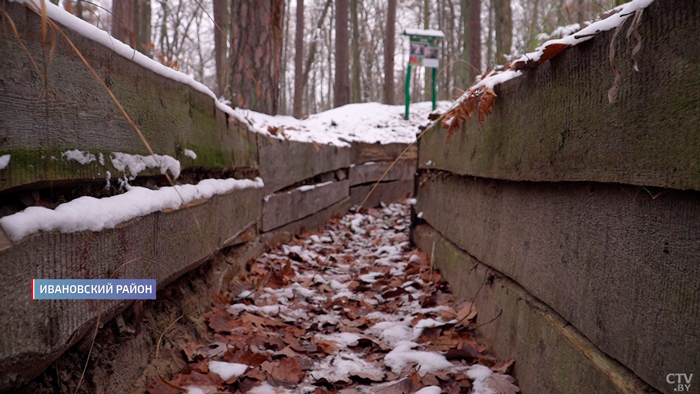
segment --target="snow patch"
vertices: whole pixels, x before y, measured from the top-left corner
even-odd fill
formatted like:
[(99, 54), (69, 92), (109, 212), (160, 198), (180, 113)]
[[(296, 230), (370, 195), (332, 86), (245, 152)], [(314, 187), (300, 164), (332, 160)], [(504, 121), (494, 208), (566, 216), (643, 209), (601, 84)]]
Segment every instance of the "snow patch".
[(0, 170), (2, 170), (6, 168), (9, 164), (11, 158), (11, 154), (8, 154), (0, 156)]
[[(326, 182), (317, 184), (301, 186), (296, 189), (297, 190), (301, 192), (304, 192), (329, 185), (333, 183), (333, 181), (330, 181)], [(294, 191), (289, 191), (291, 192), (287, 192), (287, 194), (290, 194)]]
[(135, 179), (138, 174), (146, 169), (159, 168), (161, 174), (165, 174), (168, 170), (176, 180), (179, 176), (180, 172), (180, 162), (172, 157), (167, 155), (151, 155), (147, 156), (135, 155), (119, 152), (113, 152), (111, 156), (111, 160), (114, 167), (125, 174), (123, 175), (130, 180)]
[(441, 394), (442, 392), (441, 388), (437, 386), (427, 386), (415, 392), (415, 394)]
[(89, 152), (81, 151), (76, 149), (74, 150), (68, 150), (62, 153), (62, 156), (66, 159), (70, 161), (75, 161), (83, 165), (85, 165), (97, 160), (96, 156)]
[(349, 352), (340, 352), (334, 357), (328, 357), (315, 364), (313, 370), (308, 373), (315, 380), (325, 379), (331, 382), (337, 382), (341, 381), (350, 382), (350, 376), (355, 376), (359, 374), (364, 375), (383, 376), (384, 374), (381, 368), (376, 364), (365, 361), (356, 354)]
[(335, 333), (326, 335), (320, 334), (316, 334), (315, 337), (323, 340), (327, 340), (335, 342), (345, 347), (354, 342), (359, 341), (362, 337), (358, 334), (347, 332), (341, 332), (339, 333)]
[[(419, 126), (425, 126), (431, 122), (427, 119), (432, 110), (432, 102), (427, 102), (410, 104), (409, 120), (404, 119), (405, 107), (397, 105), (388, 105), (377, 103), (364, 103), (350, 104), (312, 115), (305, 119), (297, 119), (290, 116), (277, 115), (273, 116), (242, 109), (236, 109), (239, 115), (247, 119), (251, 127), (257, 128), (258, 132), (268, 134), (271, 138), (282, 139), (304, 142), (315, 142), (323, 145), (348, 146), (354, 142), (378, 143), (382, 144), (397, 143), (413, 143), (416, 139), (416, 134)], [(447, 101), (437, 102), (438, 112), (443, 112), (449, 108), (451, 103)], [(269, 134), (268, 129), (278, 129), (276, 135)]]
[(396, 374), (400, 374), (404, 367), (410, 363), (414, 363), (418, 364), (418, 371), (421, 376), (425, 376), (426, 374), (434, 371), (450, 369), (455, 366), (442, 355), (434, 352), (424, 351), (416, 351), (411, 349), (419, 345), (412, 342), (402, 342), (393, 350), (385, 356), (384, 361), (387, 366)]
[(473, 386), (473, 394), (494, 394), (494, 391), (488, 387), (488, 382), (492, 376), (492, 372), (489, 368), (478, 364), (474, 364), (466, 373), (470, 378), (474, 379)]
[(274, 387), (264, 381), (262, 384), (253, 388), (246, 393), (251, 394), (281, 394), (292, 393), (291, 391), (283, 387)]
[(183, 205), (196, 200), (209, 198), (218, 194), (224, 194), (236, 189), (259, 188), (264, 186), (262, 179), (248, 180), (228, 179), (204, 179), (196, 185), (180, 185), (153, 190), (141, 187), (131, 187), (126, 193), (100, 199), (88, 196), (81, 197), (58, 206), (54, 210), (43, 207), (29, 207), (17, 213), (0, 218), (0, 224), (12, 241), (17, 242), (28, 235), (41, 231), (57, 231), (68, 233), (87, 230), (96, 232), (114, 227), (129, 220), (166, 209), (177, 209)]
[(190, 159), (196, 160), (197, 158), (197, 154), (193, 151), (189, 149), (184, 149), (183, 154), (187, 157), (192, 158)]
[(210, 371), (219, 374), (223, 380), (228, 380), (234, 377), (239, 377), (245, 373), (249, 366), (244, 364), (232, 363), (217, 361), (210, 361), (208, 365)]

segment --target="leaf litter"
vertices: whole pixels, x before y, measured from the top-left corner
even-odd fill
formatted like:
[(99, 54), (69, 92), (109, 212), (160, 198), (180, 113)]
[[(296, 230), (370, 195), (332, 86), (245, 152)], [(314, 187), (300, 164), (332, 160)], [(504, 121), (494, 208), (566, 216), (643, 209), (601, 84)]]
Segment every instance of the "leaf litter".
[(235, 278), (227, 290), (214, 296), (211, 311), (204, 315), (211, 331), (208, 343), (189, 343), (183, 350), (189, 362), (169, 382), (157, 381), (147, 390), (151, 394), (176, 394), (178, 386), (190, 393), (315, 393), (384, 393), (448, 393), (509, 394), (520, 392), (512, 376), (506, 374), (514, 360), (498, 361), (484, 353), (485, 349), (474, 340), (473, 332), (478, 314), (473, 303), (456, 301), (440, 272), (432, 267), (426, 255), (409, 244), (409, 201), (376, 209), (363, 210), (330, 221), (322, 233), (303, 233), (288, 243), (277, 247), (247, 265), (247, 275)]

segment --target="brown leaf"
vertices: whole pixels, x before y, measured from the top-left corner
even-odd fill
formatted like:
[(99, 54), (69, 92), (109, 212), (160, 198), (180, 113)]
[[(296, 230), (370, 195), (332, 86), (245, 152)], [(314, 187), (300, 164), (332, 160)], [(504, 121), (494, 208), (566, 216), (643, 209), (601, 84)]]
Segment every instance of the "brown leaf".
[(209, 327), (216, 332), (224, 332), (228, 333), (231, 332), (231, 328), (228, 323), (232, 316), (226, 311), (222, 310), (218, 308), (213, 308), (213, 312), (205, 315), (205, 317), (208, 322)]
[(495, 102), (496, 94), (494, 90), (490, 88), (487, 88), (482, 95), (477, 108), (479, 122), (483, 124), (483, 122), (487, 116), (491, 115), (491, 110)]
[(488, 386), (497, 394), (514, 394), (520, 391), (518, 387), (514, 384), (515, 380), (512, 376), (498, 373), (493, 373), (490, 378), (488, 382)]
[(318, 349), (329, 355), (331, 355), (337, 352), (338, 350), (336, 342), (330, 341), (331, 340), (317, 339), (315, 336), (312, 340), (312, 343), (317, 346)]
[(413, 381), (409, 378), (405, 378), (401, 380), (394, 383), (390, 385), (385, 386), (375, 391), (375, 394), (406, 394), (410, 393), (413, 386)]
[(302, 371), (301, 367), (296, 358), (285, 358), (280, 361), (278, 366), (272, 370), (271, 377), (275, 380), (280, 382), (287, 383), (297, 384), (303, 380), (306, 375), (306, 373)]
[(257, 316), (247, 312), (244, 312), (241, 316), (241, 322), (246, 325), (253, 325), (260, 329), (264, 331), (268, 327), (281, 327), (285, 326), (285, 324), (275, 320), (269, 318)]
[(438, 380), (435, 375), (429, 373), (424, 376), (421, 381), (423, 385), (430, 386), (439, 386), (440, 382)]
[(190, 370), (190, 372), (186, 374), (177, 374), (170, 382), (180, 387), (193, 386), (214, 386), (218, 388), (223, 388), (223, 384), (224, 382), (218, 374), (211, 372), (205, 374), (196, 371)]
[(539, 64), (542, 64), (547, 61), (551, 59), (559, 54), (569, 47), (571, 46), (567, 44), (553, 43), (546, 46), (539, 60)]
[(279, 362), (277, 361), (265, 361), (267, 362), (263, 362), (260, 366), (261, 371), (267, 373), (267, 374), (271, 374), (273, 370), (279, 366)]
[(476, 307), (470, 302), (463, 302), (456, 308), (458, 313), (456, 319), (459, 321), (458, 325), (467, 325), (469, 321), (476, 317), (477, 313)]
[(491, 367), (491, 371), (499, 373), (506, 374), (508, 370), (513, 364), (516, 360), (512, 358), (511, 359), (503, 360), (498, 362), (493, 366)]
[(384, 380), (385, 374), (380, 372), (372, 372), (366, 371), (368, 372), (364, 372), (352, 373), (351, 376), (355, 376), (364, 379), (376, 382), (380, 382)]
[(517, 61), (511, 65), (510, 69), (517, 71), (525, 71), (530, 70), (536, 67), (539, 63), (531, 59), (526, 59), (528, 60), (521, 60)]
[(278, 356), (284, 356), (289, 358), (294, 357), (295, 357), (300, 354), (292, 349), (289, 345), (283, 349), (274, 353), (273, 355)]
[(279, 127), (273, 126), (268, 126), (267, 130), (273, 135), (277, 135), (279, 131)]
[(405, 288), (399, 287), (398, 288), (382, 293), (382, 298), (387, 299), (395, 298), (401, 295), (406, 293), (406, 292)]
[(312, 352), (316, 351), (316, 348), (311, 346), (303, 346), (290, 332), (285, 332), (283, 339), (284, 342), (288, 345), (294, 350), (301, 353)]
[(462, 343), (461, 349), (455, 348), (448, 350), (445, 356), (448, 360), (452, 360), (456, 359), (463, 360), (472, 361), (480, 358), (480, 353), (475, 348), (470, 345), (466, 343)]
[(268, 360), (268, 355), (265, 353), (253, 353), (247, 352), (249, 353), (245, 353), (236, 360), (237, 363), (249, 365), (252, 368), (256, 368), (264, 362)]
[(195, 352), (200, 346), (192, 342), (188, 341), (187, 343), (182, 349), (186, 356), (188, 361), (194, 361)]
[(263, 373), (260, 369), (256, 368), (252, 368), (254, 369), (249, 369), (245, 374), (244, 376), (250, 378), (261, 381), (266, 380), (267, 375)]

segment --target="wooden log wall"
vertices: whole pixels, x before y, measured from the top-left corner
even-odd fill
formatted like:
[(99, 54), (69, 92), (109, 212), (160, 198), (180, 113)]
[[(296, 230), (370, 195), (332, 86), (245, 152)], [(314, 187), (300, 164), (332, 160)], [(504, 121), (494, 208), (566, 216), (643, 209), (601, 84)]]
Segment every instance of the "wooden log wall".
[(671, 0), (653, 2), (643, 13), (640, 24), (641, 50), (635, 57), (640, 71), (634, 71), (630, 52), (637, 42), (621, 33), (613, 44), (621, 77), (618, 103), (609, 103), (607, 93), (614, 79), (609, 56), (614, 31), (605, 32), (511, 81), (497, 85), (494, 112), (482, 125), (473, 118), (447, 142), (447, 131), (436, 125), (420, 140), (416, 219), (413, 240), (428, 253), (434, 249), (435, 261), (461, 297), (477, 303), (479, 331), (492, 345), (492, 350), (499, 358), (516, 358), (515, 373), (523, 393), (638, 392), (677, 392), (667, 380), (668, 373), (692, 373), (700, 367), (700, 150), (700, 40), (688, 40), (700, 33), (700, 3), (692, 0)]
[[(344, 214), (408, 146), (404, 144), (354, 144), (350, 147), (320, 146), (275, 138), (252, 132), (248, 125), (218, 109), (211, 97), (185, 84), (163, 77), (64, 27), (65, 31), (135, 121), (156, 154), (172, 156), (181, 162), (182, 171), (259, 176), (265, 181), (265, 188), (238, 190), (203, 201), (197, 201), (179, 210), (151, 214), (100, 232), (38, 233), (13, 243), (0, 229), (0, 282), (2, 311), (0, 315), (0, 393), (20, 386), (42, 372), (50, 363), (93, 330), (99, 313), (103, 321), (119, 314), (132, 303), (70, 300), (35, 301), (31, 299), (31, 278), (157, 278), (159, 295), (169, 283), (186, 278), (188, 273), (225, 249), (250, 245), (242, 255), (249, 258), (262, 247), (285, 241), (301, 230), (314, 230), (336, 214)], [(10, 29), (0, 29), (0, 155), (11, 154), (10, 166), (0, 171), (0, 200), (37, 189), (104, 182), (107, 170), (116, 178), (121, 175), (108, 158), (112, 152), (148, 155), (146, 148), (110, 98), (65, 40), (59, 37), (45, 84), (43, 77), (43, 47), (40, 34), (40, 17), (20, 4), (10, 3), (2, 5), (16, 26), (23, 43), (40, 68), (38, 73)], [(412, 195), (417, 153), (414, 147), (385, 178), (369, 203), (391, 202)], [(86, 165), (63, 159), (62, 153), (74, 148), (107, 158), (103, 165), (98, 159)], [(131, 365), (122, 369), (131, 375), (119, 378), (119, 387), (138, 378), (141, 369)], [(229, 269), (217, 269), (214, 292), (232, 275)], [(196, 161), (185, 155), (185, 148), (197, 153)], [(118, 346), (126, 352), (134, 352), (139, 346)], [(141, 172), (144, 176), (158, 175), (158, 169)], [(129, 359), (126, 353), (113, 355), (115, 359)], [(198, 302), (210, 303), (210, 292)], [(133, 343), (153, 343), (142, 338)]]

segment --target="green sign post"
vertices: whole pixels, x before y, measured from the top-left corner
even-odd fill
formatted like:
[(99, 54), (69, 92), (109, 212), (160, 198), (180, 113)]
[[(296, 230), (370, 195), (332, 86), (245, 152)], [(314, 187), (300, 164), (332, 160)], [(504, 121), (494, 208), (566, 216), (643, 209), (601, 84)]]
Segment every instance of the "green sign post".
[(440, 48), (441, 39), (444, 39), (444, 32), (437, 30), (406, 29), (403, 34), (410, 37), (409, 63), (408, 61), (405, 95), (406, 108), (405, 111), (405, 119), (409, 119), (410, 93), (410, 85), (411, 69), (412, 65), (421, 66), (427, 68), (432, 68), (432, 109), (436, 110), (436, 92), (435, 81), (437, 73), (437, 68), (439, 68)]

